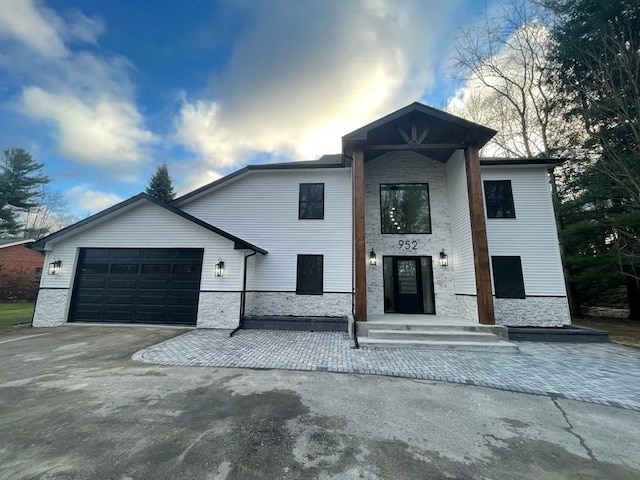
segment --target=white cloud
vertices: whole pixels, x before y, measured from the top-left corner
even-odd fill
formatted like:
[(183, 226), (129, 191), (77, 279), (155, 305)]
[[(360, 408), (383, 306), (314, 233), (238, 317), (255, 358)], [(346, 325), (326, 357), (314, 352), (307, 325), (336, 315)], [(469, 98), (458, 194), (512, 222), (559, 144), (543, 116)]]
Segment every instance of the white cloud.
[(206, 163), (199, 166), (189, 165), (187, 169), (183, 169), (182, 179), (177, 187), (177, 191), (178, 195), (183, 195), (195, 189), (219, 179), (223, 176), (218, 172), (207, 167)]
[(0, 39), (4, 41), (4, 50), (0, 57), (0, 68), (4, 68), (23, 86), (14, 108), (19, 113), (47, 124), (58, 149), (68, 159), (79, 163), (105, 167), (121, 179), (130, 180), (137, 177), (137, 167), (149, 161), (148, 147), (158, 139), (145, 125), (145, 120), (135, 102), (135, 89), (131, 81), (131, 64), (124, 57), (102, 55), (80, 48), (84, 44), (95, 44), (105, 29), (104, 24), (98, 19), (88, 17), (77, 11), (67, 13), (65, 19), (35, 0), (3, 0), (0, 4)]
[(69, 54), (59, 34), (60, 19), (49, 10), (43, 8), (39, 9), (33, 1), (23, 0), (3, 0), (0, 4), (0, 37), (15, 39), (42, 54), (52, 57), (58, 58)]
[(65, 198), (69, 205), (74, 211), (85, 212), (92, 214), (121, 202), (124, 199), (113, 193), (108, 193), (95, 190), (86, 184), (80, 184), (69, 189), (65, 194)]
[(57, 143), (61, 152), (68, 157), (80, 159), (87, 163), (108, 167), (117, 167), (147, 160), (139, 146), (151, 142), (154, 137), (150, 132), (140, 127), (143, 119), (133, 104), (107, 95), (101, 98), (91, 97), (85, 101), (69, 93), (50, 93), (38, 87), (27, 87), (22, 92), (21, 103), (24, 112), (28, 115), (55, 124)]
[(296, 159), (316, 158), (323, 153), (340, 152), (341, 136), (381, 116), (420, 98), (433, 85), (440, 60), (442, 39), (453, 36), (451, 16), (457, 1), (431, 1), (427, 9), (422, 1), (394, 2), (390, 0), (337, 2), (283, 1), (268, 2), (243, 2), (240, 8), (247, 25), (234, 47), (233, 54), (223, 73), (211, 81), (214, 95), (200, 97), (182, 96), (179, 114), (175, 118), (175, 141), (190, 150), (215, 171), (245, 161), (255, 152), (280, 153)]

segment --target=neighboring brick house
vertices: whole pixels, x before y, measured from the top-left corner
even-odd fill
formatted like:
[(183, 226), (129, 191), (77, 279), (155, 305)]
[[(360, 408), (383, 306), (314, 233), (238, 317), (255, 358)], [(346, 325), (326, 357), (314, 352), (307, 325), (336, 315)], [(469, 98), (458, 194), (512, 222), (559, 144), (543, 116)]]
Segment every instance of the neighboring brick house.
[(7, 238), (5, 239), (0, 239), (0, 275), (5, 274), (11, 271), (26, 271), (32, 273), (39, 278), (42, 272), (45, 253), (28, 248), (27, 245), (33, 242), (33, 239), (25, 239)]

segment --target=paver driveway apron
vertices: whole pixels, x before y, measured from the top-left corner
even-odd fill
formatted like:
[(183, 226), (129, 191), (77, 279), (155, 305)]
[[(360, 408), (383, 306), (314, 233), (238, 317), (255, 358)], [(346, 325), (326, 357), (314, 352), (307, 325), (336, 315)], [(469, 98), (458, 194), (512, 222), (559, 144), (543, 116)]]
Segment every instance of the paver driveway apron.
[(242, 330), (229, 338), (229, 331), (200, 329), (191, 331), (140, 351), (133, 355), (134, 360), (161, 365), (202, 366), (321, 371), (383, 375), (434, 380), (489, 387), (504, 390), (578, 400), (640, 411), (640, 351), (612, 344), (570, 344), (531, 342), (519, 342), (520, 354), (502, 354), (404, 349), (353, 349), (347, 334), (332, 332), (308, 332), (265, 330)]

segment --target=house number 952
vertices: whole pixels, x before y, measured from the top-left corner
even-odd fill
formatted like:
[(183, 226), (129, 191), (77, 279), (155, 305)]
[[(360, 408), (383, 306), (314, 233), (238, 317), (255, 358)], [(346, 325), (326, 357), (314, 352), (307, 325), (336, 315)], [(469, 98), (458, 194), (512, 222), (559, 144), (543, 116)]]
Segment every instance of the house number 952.
[(417, 250), (418, 241), (416, 240), (398, 240), (398, 245), (400, 249), (411, 250)]

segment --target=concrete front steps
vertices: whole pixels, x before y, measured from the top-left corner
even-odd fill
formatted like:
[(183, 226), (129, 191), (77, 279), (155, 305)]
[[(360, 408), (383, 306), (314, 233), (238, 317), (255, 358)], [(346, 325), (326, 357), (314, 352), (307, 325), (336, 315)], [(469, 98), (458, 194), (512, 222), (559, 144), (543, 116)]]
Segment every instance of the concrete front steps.
[(467, 322), (461, 319), (454, 318), (423, 316), (419, 318), (399, 318), (395, 316), (386, 321), (382, 318), (367, 322), (356, 322), (358, 344), (363, 347), (402, 348), (434, 349), (502, 353), (518, 353), (518, 346), (507, 341), (508, 335), (507, 328), (502, 326), (490, 326)]

